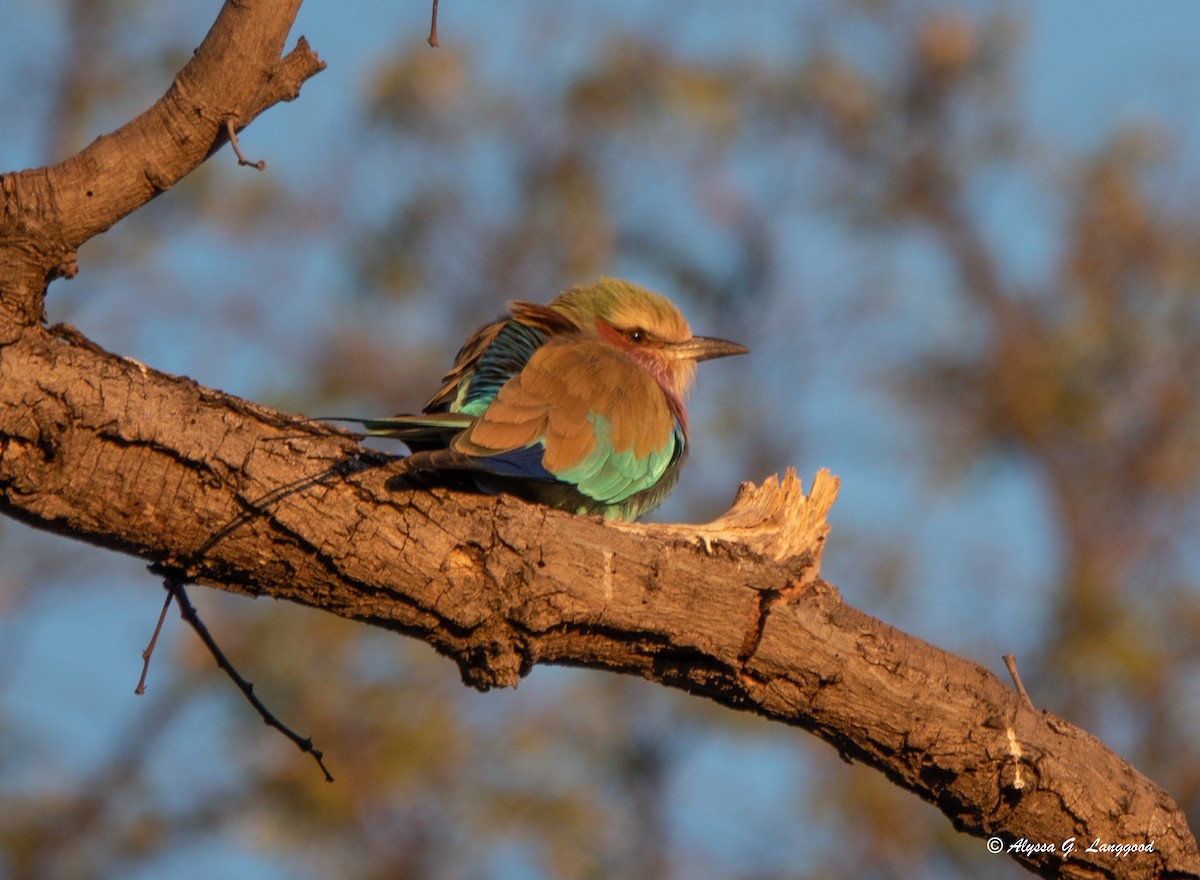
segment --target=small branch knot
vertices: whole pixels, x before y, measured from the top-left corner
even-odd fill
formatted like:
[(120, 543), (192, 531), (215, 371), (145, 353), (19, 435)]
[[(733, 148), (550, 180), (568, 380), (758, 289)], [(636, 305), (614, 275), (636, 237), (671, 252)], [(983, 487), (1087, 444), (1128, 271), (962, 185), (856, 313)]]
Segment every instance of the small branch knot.
[(499, 687), (516, 687), (521, 679), (529, 672), (532, 664), (521, 645), (507, 636), (498, 636), (495, 628), (487, 627), (487, 632), (481, 630), (471, 640), (471, 644), (455, 657), (464, 683), (483, 692)]

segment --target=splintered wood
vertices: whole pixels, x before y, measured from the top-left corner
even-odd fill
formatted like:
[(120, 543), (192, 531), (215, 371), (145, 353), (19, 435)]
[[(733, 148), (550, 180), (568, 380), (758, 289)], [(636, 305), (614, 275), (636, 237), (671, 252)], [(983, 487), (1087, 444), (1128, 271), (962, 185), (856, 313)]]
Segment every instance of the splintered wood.
[(788, 468), (781, 482), (776, 476), (769, 477), (760, 485), (742, 482), (731, 509), (714, 521), (702, 526), (612, 523), (619, 528), (635, 531), (650, 536), (663, 534), (699, 543), (710, 554), (718, 543), (743, 545), (761, 556), (780, 562), (807, 556), (806, 573), (813, 578), (819, 575), (821, 555), (829, 529), (827, 515), (838, 495), (840, 480), (826, 469), (819, 470), (814, 477), (812, 488), (807, 497), (794, 468)]

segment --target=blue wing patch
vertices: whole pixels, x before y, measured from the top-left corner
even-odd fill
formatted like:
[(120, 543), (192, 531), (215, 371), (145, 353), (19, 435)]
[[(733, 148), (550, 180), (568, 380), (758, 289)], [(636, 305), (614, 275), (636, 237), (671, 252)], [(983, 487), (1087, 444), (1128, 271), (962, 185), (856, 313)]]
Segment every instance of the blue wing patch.
[(534, 352), (543, 345), (548, 337), (546, 332), (512, 319), (502, 329), (481, 356), (469, 379), (465, 392), (461, 393), (452, 410), (478, 416), (488, 407), (504, 384), (523, 369)]

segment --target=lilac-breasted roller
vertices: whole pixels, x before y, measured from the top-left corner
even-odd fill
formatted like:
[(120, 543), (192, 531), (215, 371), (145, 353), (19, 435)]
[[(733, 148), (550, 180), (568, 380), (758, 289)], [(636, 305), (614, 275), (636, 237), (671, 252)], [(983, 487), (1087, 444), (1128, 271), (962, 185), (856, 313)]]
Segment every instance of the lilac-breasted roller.
[(483, 491), (508, 493), (578, 513), (598, 513), (613, 519), (633, 520), (656, 509), (675, 486), (690, 442), (684, 401), (693, 386), (697, 361), (745, 353), (746, 347), (720, 339), (694, 336), (680, 311), (666, 298), (629, 282), (605, 278), (594, 284), (567, 289), (545, 306), (513, 301), (506, 316), (477, 330), (464, 344), (438, 392), (427, 403), (422, 414), (360, 421), (371, 434), (401, 439), (413, 450), (407, 464), (412, 470), (467, 473)]

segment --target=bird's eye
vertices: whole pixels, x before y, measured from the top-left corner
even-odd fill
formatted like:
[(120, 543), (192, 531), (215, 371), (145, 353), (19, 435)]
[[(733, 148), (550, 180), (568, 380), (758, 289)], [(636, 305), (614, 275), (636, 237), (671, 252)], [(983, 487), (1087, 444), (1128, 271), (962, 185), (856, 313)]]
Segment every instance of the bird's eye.
[(631, 342), (638, 343), (645, 342), (649, 335), (642, 328), (635, 328), (627, 332), (627, 337)]

